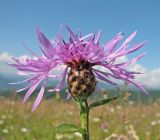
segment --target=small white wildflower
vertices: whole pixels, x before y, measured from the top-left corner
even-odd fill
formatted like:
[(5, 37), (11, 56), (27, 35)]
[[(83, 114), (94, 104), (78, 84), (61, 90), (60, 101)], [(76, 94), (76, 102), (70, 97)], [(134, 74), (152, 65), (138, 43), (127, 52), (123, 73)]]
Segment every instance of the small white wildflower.
[(72, 139), (74, 136), (73, 135), (65, 134), (64, 137), (68, 139)]
[(150, 134), (151, 136), (151, 132), (147, 131), (146, 134), (149, 138)]
[(134, 104), (134, 101), (129, 101), (129, 104), (132, 105)]
[(24, 127), (22, 128), (21, 129), (22, 134), (23, 133), (27, 133), (28, 131), (28, 129)]
[(6, 134), (10, 133), (9, 132), (8, 129), (3, 129), (2, 132)]
[(152, 121), (151, 124), (153, 126), (157, 125), (156, 124), (156, 121)]
[(122, 108), (120, 105), (118, 105), (115, 107), (119, 110), (123, 109)]
[(74, 135), (78, 137), (83, 137), (81, 136), (83, 135), (78, 132), (74, 132)]
[(63, 135), (58, 133), (57, 133), (55, 137), (56, 137), (57, 140), (63, 139)]
[(91, 120), (94, 122), (100, 122), (101, 120), (99, 117), (95, 117)]
[(11, 101), (10, 103), (11, 105), (15, 105), (15, 101)]
[(105, 140), (109, 140), (116, 139), (118, 135), (114, 133), (109, 136), (110, 137), (105, 138)]
[(108, 133), (108, 129), (103, 129), (104, 133)]
[(139, 140), (139, 139), (138, 135), (137, 135), (135, 130), (133, 126), (131, 125), (129, 125), (128, 136), (129, 139), (135, 140)]
[(2, 115), (1, 117), (2, 119), (6, 119), (7, 118), (6, 115)]
[(156, 117), (160, 117), (160, 113), (158, 113), (160, 112), (156, 113)]
[(4, 124), (4, 121), (2, 120), (0, 120), (0, 125)]
[(115, 112), (115, 109), (114, 108), (110, 108), (110, 112), (113, 113)]

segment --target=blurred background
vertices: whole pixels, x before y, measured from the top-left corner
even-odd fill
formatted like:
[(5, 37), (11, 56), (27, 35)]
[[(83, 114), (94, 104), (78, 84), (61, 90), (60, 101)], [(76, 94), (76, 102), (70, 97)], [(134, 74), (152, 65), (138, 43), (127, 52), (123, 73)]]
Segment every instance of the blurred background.
[[(91, 139), (96, 140), (105, 140), (122, 138), (123, 139), (160, 140), (160, 111), (159, 107), (160, 103), (160, 64), (159, 60), (160, 44), (160, 1), (156, 0), (140, 1), (136, 0), (132, 1), (124, 0), (119, 1), (117, 0), (85, 0), (78, 1), (70, 0), (66, 1), (58, 0), (36, 0), (32, 1), (18, 0), (0, 0), (0, 86), (0, 140), (48, 140), (69, 139), (77, 140), (81, 139), (80, 135), (76, 133), (74, 135), (68, 134), (60, 134), (55, 131), (55, 126), (62, 123), (75, 123), (79, 126), (78, 112), (75, 104), (70, 100), (65, 101), (66, 92), (66, 88), (60, 93), (46, 93), (42, 102), (35, 112), (31, 112), (31, 106), (37, 94), (38, 88), (26, 104), (22, 104), (22, 98), (26, 92), (16, 93), (17, 89), (24, 86), (23, 84), (19, 86), (12, 86), (7, 83), (11, 82), (22, 81), (25, 77), (16, 76), (17, 71), (6, 63), (13, 63), (12, 57), (24, 59), (24, 58), (31, 57), (29, 52), (25, 49), (24, 44), (37, 53), (41, 54), (35, 31), (37, 24), (49, 39), (55, 38), (58, 34), (60, 26), (65, 25), (69, 25), (74, 31), (81, 30), (84, 35), (98, 30), (102, 30), (101, 44), (105, 44), (117, 33), (122, 31), (127, 38), (130, 34), (137, 29), (138, 33), (132, 43), (146, 40), (147, 44), (142, 48), (133, 54), (121, 58), (117, 61), (126, 61), (146, 51), (146, 56), (136, 63), (132, 64), (128, 69), (144, 72), (144, 74), (138, 76), (136, 80), (144, 85), (150, 94), (146, 96), (134, 87), (122, 82), (118, 88), (112, 87), (102, 82), (99, 83), (99, 90), (90, 98), (90, 102), (96, 99), (108, 98), (115, 95), (120, 94), (121, 98), (117, 101), (106, 106), (100, 107), (91, 112)], [(55, 86), (57, 82), (53, 79), (47, 87)], [(63, 37), (67, 38), (68, 34), (64, 28)], [(93, 132), (96, 128), (97, 133)]]

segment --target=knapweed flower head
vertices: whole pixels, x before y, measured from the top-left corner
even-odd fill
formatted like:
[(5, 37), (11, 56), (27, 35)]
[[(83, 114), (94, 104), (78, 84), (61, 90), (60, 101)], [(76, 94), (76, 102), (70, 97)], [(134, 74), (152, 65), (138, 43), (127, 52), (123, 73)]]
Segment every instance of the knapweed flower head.
[[(124, 36), (121, 32), (114, 36), (109, 42), (102, 46), (100, 43), (101, 30), (97, 33), (92, 33), (85, 36), (82, 36), (80, 32), (75, 34), (67, 25), (66, 28), (69, 33), (69, 37), (68, 41), (64, 41), (60, 33), (57, 38), (52, 40), (48, 40), (46, 36), (37, 28), (37, 33), (38, 39), (40, 43), (40, 48), (42, 52), (42, 57), (33, 52), (32, 50), (28, 49), (32, 54), (34, 58), (27, 58), (23, 60), (14, 58), (15, 64), (10, 64), (15, 67), (22, 73), (31, 77), (21, 82), (14, 83), (19, 84), (23, 82), (27, 82), (27, 86), (17, 91), (19, 92), (24, 90), (28, 90), (27, 91), (24, 97), (24, 102), (28, 99), (38, 86), (41, 85), (41, 88), (32, 108), (33, 110), (36, 109), (42, 98), (47, 84), (48, 79), (53, 78), (62, 78), (56, 86), (49, 90), (51, 92), (63, 90), (66, 80), (68, 84), (68, 92), (73, 98), (78, 99), (86, 99), (95, 90), (98, 80), (101, 80), (113, 85), (118, 85), (112, 79), (116, 79), (125, 81), (134, 85), (146, 93), (147, 92), (140, 83), (135, 82), (135, 76), (142, 73), (134, 71), (128, 71), (127, 67), (145, 55), (142, 54), (133, 59), (126, 62), (121, 63), (117, 63), (116, 60), (121, 57), (131, 53), (137, 50), (143, 46), (145, 42), (139, 43), (141, 44), (136, 43), (129, 47), (129, 44), (136, 35), (136, 31), (132, 33), (129, 37), (125, 39), (118, 49), (116, 47), (124, 37)], [(63, 69), (60, 74), (53, 74), (53, 70), (55, 70), (63, 64)], [(103, 70), (99, 69), (97, 66), (103, 67)]]

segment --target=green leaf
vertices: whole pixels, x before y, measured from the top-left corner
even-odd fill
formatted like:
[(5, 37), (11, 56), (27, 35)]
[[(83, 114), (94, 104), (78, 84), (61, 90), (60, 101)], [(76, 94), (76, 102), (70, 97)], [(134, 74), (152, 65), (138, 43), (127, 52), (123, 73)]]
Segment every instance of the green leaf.
[(79, 131), (78, 132), (81, 134), (86, 134), (86, 129), (82, 128), (81, 128), (77, 130)]
[(62, 124), (58, 126), (57, 125), (56, 129), (58, 132), (63, 133), (72, 133), (80, 131), (78, 130), (80, 129), (76, 126), (71, 124)]
[(110, 99), (105, 99), (97, 101), (94, 102), (90, 104), (89, 109), (91, 109), (98, 106), (106, 104), (117, 99), (119, 97), (117, 96), (118, 97), (108, 98)]

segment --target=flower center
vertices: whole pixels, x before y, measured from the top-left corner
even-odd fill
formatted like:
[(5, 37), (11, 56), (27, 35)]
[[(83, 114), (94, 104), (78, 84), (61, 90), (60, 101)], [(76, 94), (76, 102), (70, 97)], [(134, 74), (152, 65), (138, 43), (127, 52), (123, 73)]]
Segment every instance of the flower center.
[(84, 100), (88, 98), (94, 91), (96, 86), (96, 80), (94, 75), (92, 71), (92, 64), (87, 61), (83, 60), (79, 62), (81, 63), (73, 63), (73, 61), (70, 65), (71, 68), (69, 73), (68, 74), (68, 80), (67, 78), (68, 85), (68, 89), (72, 97), (79, 100)]

